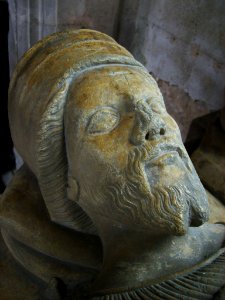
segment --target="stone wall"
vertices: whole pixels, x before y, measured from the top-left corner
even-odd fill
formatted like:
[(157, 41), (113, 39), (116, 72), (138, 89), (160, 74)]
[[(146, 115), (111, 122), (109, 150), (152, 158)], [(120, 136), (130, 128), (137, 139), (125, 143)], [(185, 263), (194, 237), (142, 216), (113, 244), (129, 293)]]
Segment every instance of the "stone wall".
[(225, 73), (225, 20), (224, 16), (225, 6), (225, 2), (218, 0), (213, 1), (207, 0), (201, 1), (169, 0), (171, 1), (157, 0), (133, 0), (135, 1), (125, 0), (123, 10), (120, 29), (121, 29), (119, 41), (131, 51), (138, 60), (140, 60), (155, 77), (160, 80), (167, 105), (170, 109), (170, 111), (181, 126), (184, 139), (185, 139), (190, 123), (194, 118), (222, 108), (225, 104), (224, 99)]

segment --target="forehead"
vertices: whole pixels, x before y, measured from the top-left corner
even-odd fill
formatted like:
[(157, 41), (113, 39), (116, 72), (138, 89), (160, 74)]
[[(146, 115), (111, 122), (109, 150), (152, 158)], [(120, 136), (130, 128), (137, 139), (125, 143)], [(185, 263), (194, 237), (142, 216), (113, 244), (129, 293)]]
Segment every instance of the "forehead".
[(146, 72), (140, 68), (115, 66), (108, 66), (100, 69), (96, 69), (84, 74), (74, 81), (70, 89), (69, 98), (77, 108), (84, 109), (92, 109), (98, 106), (117, 106), (125, 101), (129, 102), (133, 100), (139, 100), (160, 97), (160, 92), (156, 83), (152, 77)]

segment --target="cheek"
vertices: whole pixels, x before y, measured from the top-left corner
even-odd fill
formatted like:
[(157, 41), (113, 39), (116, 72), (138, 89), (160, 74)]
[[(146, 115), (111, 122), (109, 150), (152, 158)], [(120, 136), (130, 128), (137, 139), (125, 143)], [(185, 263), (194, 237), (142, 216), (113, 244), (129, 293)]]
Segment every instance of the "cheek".
[(99, 161), (105, 162), (112, 166), (117, 168), (122, 169), (126, 167), (128, 154), (132, 146), (129, 141), (133, 122), (133, 118), (127, 117), (123, 118), (120, 123), (118, 127), (108, 134), (92, 136), (91, 135), (86, 138), (85, 144), (85, 148), (89, 148), (92, 154), (94, 154), (98, 156)]

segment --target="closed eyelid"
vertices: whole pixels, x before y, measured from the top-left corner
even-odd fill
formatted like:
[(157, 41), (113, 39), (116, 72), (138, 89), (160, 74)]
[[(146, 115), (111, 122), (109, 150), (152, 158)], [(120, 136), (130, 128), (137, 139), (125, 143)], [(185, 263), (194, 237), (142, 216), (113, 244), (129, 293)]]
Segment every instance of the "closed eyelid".
[(95, 109), (91, 112), (88, 115), (87, 119), (90, 121), (91, 118), (97, 113), (111, 113), (111, 114), (120, 116), (120, 114), (118, 110), (113, 107), (109, 106), (103, 106), (99, 107)]
[(93, 135), (104, 134), (109, 132), (116, 128), (119, 123), (120, 119), (120, 115), (119, 112), (114, 109), (110, 107), (105, 107), (98, 109), (93, 112), (88, 119), (86, 129), (88, 133)]

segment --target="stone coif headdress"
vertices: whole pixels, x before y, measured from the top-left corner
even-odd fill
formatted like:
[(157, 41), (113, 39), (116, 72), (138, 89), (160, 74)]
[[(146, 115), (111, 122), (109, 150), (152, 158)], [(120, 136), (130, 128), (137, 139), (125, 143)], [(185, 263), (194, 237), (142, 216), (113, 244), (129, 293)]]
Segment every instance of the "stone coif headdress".
[(134, 59), (130, 53), (108, 36), (102, 33), (90, 30), (75, 30), (57, 33), (49, 36), (37, 43), (29, 50), (25, 54), (17, 66), (10, 85), (9, 96), (9, 116), (12, 138), (19, 153), (37, 178), (41, 192), (52, 220), (58, 223), (74, 229), (88, 232), (92, 231), (92, 226), (89, 218), (84, 218), (84, 213), (75, 203), (67, 198), (67, 175), (68, 169), (63, 130), (64, 125), (63, 118), (64, 110), (68, 89), (72, 81), (81, 74), (102, 66), (119, 65), (139, 67), (146, 71), (142, 65)]

